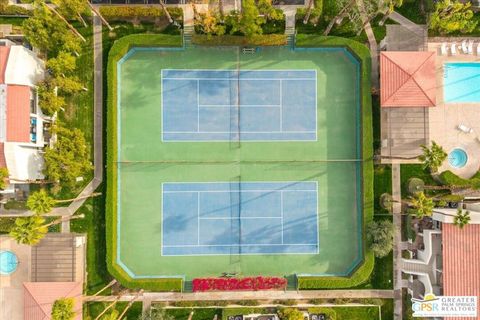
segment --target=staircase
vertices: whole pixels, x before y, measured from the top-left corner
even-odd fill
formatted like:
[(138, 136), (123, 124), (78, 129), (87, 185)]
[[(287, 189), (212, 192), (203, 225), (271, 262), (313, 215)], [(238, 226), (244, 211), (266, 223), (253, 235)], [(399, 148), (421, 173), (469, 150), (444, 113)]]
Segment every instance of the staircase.
[(195, 32), (194, 30), (194, 26), (185, 26), (184, 28), (183, 35), (184, 47), (186, 48), (193, 47), (192, 41), (192, 37)]
[(183, 292), (192, 292), (193, 290), (193, 288), (192, 281), (183, 281), (184, 285)]
[(286, 27), (285, 32), (286, 37), (287, 35), (287, 46), (293, 49), (295, 48), (295, 27)]

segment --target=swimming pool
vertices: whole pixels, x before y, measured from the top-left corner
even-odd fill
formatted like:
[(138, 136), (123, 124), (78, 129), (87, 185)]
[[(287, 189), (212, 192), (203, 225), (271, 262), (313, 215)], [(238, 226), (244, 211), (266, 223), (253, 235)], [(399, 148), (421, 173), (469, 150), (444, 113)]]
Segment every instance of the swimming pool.
[(464, 150), (460, 148), (456, 148), (451, 151), (448, 156), (448, 160), (450, 165), (455, 168), (461, 168), (465, 166), (468, 160), (468, 158), (467, 154)]
[(9, 251), (0, 251), (0, 274), (3, 275), (8, 275), (12, 273), (16, 270), (18, 264), (18, 260), (16, 255), (13, 252)]
[(447, 103), (457, 103), (461, 102), (466, 103), (471, 103), (480, 102), (480, 90), (478, 86), (478, 81), (480, 81), (480, 63), (446, 63), (444, 66), (444, 101)]

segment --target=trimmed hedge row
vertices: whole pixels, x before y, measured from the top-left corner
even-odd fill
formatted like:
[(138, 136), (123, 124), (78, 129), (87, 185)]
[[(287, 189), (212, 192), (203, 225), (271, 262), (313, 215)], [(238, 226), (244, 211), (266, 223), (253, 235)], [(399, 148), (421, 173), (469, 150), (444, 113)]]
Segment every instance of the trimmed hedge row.
[(14, 5), (8, 5), (2, 10), (0, 10), (0, 16), (30, 16), (31, 14), (32, 13), (28, 10), (22, 7)]
[[(336, 37), (329, 37), (314, 35), (297, 35), (296, 47), (346, 47), (361, 60), (361, 81), (362, 129), (362, 156), (363, 162), (362, 175), (363, 207), (363, 231), (367, 224), (373, 220), (373, 210), (374, 206), (373, 201), (374, 196), (373, 189), (373, 138), (372, 115), (371, 86), (371, 59), (369, 49), (361, 43), (349, 39)], [(298, 289), (350, 288), (358, 286), (363, 283), (368, 281), (373, 270), (375, 257), (372, 252), (365, 247), (365, 232), (363, 232), (364, 256), (364, 262), (348, 277), (298, 277)]]
[[(99, 10), (106, 20), (130, 20), (136, 18), (156, 18), (165, 16), (165, 13), (163, 9), (158, 7), (131, 6), (130, 6), (101, 6)], [(174, 20), (180, 20), (183, 16), (183, 10), (180, 8), (166, 8)]]
[(192, 35), (192, 43), (199, 45), (210, 46), (248, 46), (246, 45), (255, 46), (282, 46), (287, 44), (287, 39), (286, 35), (282, 34), (271, 34), (267, 35), (255, 35), (251, 37), (228, 35), (217, 36), (197, 35)]
[(456, 175), (452, 172), (448, 170), (443, 172), (439, 176), (442, 183), (442, 184), (452, 186), (463, 186), (467, 187), (468, 186), (474, 188), (480, 188), (480, 171), (475, 174), (474, 176), (469, 179), (464, 179)]
[(156, 46), (169, 47), (182, 46), (182, 40), (180, 36), (165, 35), (157, 34), (138, 34), (127, 36), (116, 41), (113, 45), (108, 55), (107, 80), (108, 87), (107, 100), (107, 180), (106, 211), (107, 263), (108, 271), (127, 288), (141, 288), (154, 291), (182, 291), (182, 279), (165, 278), (163, 279), (132, 279), (116, 262), (116, 228), (112, 227), (116, 224), (117, 215), (116, 209), (117, 199), (116, 195), (117, 175), (116, 165), (117, 159), (117, 151), (115, 147), (117, 139), (117, 113), (116, 102), (117, 93), (116, 88), (117, 70), (116, 66), (118, 61), (133, 47), (145, 46), (152, 47)]

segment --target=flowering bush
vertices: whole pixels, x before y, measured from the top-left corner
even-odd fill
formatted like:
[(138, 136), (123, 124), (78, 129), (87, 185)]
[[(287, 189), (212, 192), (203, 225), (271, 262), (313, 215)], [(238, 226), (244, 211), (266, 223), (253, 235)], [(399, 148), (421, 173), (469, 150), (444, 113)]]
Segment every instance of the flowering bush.
[(260, 290), (280, 290), (285, 289), (287, 285), (287, 281), (285, 278), (271, 277), (264, 277), (258, 276), (260, 277), (234, 278), (199, 278), (193, 279), (192, 283), (194, 292), (203, 291), (242, 291), (251, 290), (255, 291)]

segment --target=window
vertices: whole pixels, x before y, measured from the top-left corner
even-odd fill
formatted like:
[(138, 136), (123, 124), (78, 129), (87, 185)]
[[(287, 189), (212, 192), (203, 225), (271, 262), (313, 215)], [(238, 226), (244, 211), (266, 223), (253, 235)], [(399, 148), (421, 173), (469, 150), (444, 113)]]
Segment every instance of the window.
[(36, 89), (32, 88), (30, 90), (30, 113), (36, 114), (37, 96)]

